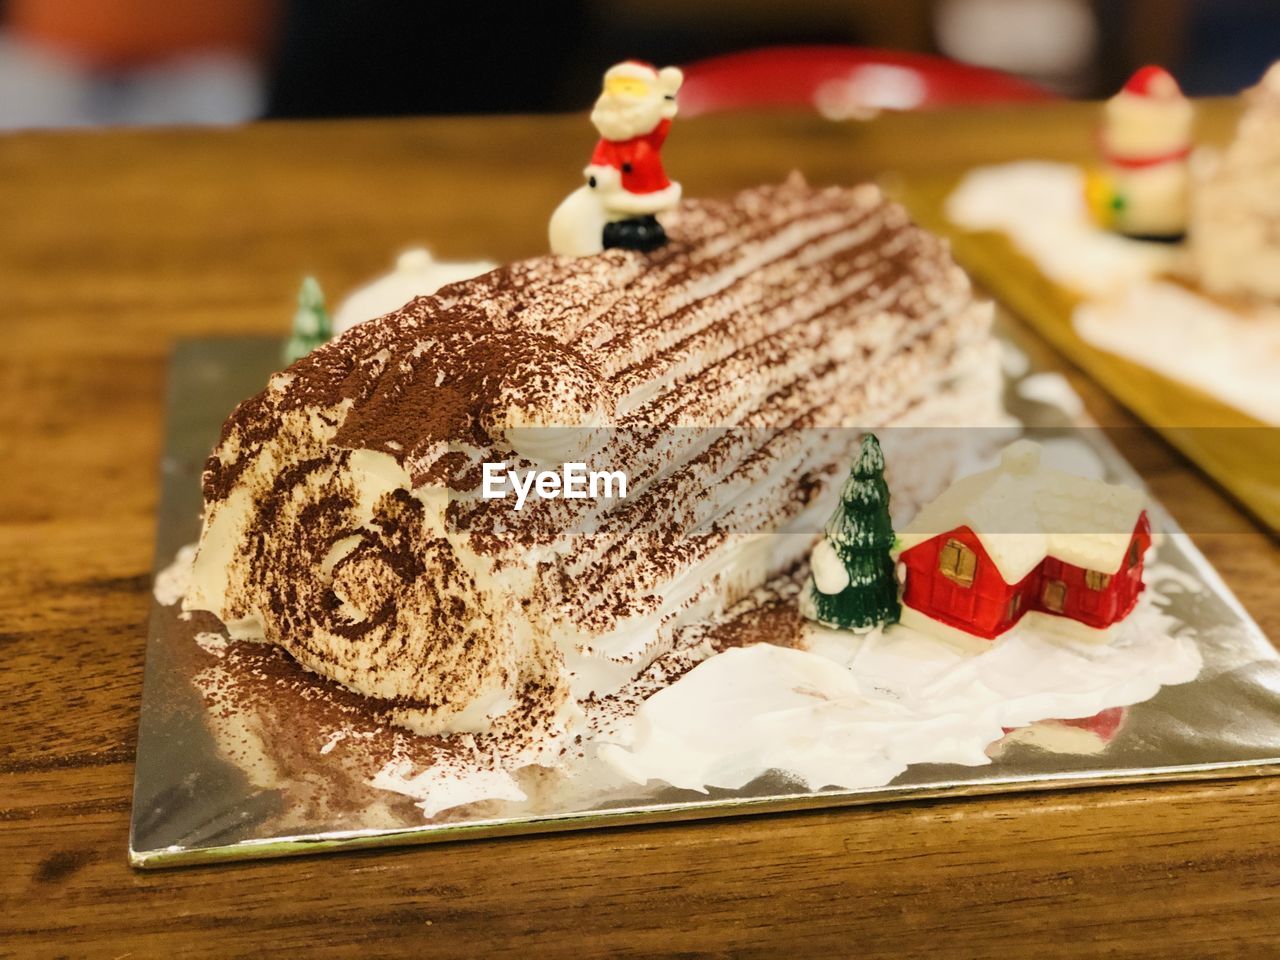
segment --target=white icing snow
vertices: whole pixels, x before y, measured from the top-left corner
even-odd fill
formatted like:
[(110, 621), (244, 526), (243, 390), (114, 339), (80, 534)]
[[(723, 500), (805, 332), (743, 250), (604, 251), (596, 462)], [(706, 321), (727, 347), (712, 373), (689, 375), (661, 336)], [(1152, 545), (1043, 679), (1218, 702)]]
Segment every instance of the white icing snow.
[(946, 214), (953, 223), (971, 230), (991, 230), (1006, 233), (1022, 251), (1033, 259), (1045, 275), (1088, 296), (1104, 295), (1155, 274), (1174, 270), (1182, 257), (1176, 247), (1132, 240), (1096, 227), (1089, 218), (1085, 202), (1084, 171), (1073, 165), (1035, 161), (978, 168), (969, 172), (946, 201)]
[(500, 768), (486, 767), (478, 754), (474, 764), (448, 763), (436, 764), (416, 772), (411, 764), (403, 760), (389, 762), (369, 781), (373, 787), (412, 797), (427, 819), (448, 808), (486, 800), (522, 801), (528, 799), (511, 775)]
[(192, 543), (181, 547), (176, 554), (174, 560), (156, 575), (153, 585), (153, 594), (157, 602), (162, 606), (171, 606), (179, 602), (185, 597), (190, 585), (193, 565), (196, 552), (196, 544)]
[(1159, 276), (1185, 272), (1185, 252), (1177, 247), (1130, 240), (1097, 227), (1089, 218), (1083, 199), (1084, 172), (1068, 164), (1028, 161), (976, 169), (968, 173), (947, 201), (947, 217), (964, 229), (1002, 231), (1051, 279), (1073, 289), (1086, 298), (1072, 319), (1077, 333), (1089, 343), (1199, 389), (1270, 425), (1280, 422), (1280, 312), (1278, 308), (1231, 309)]
[(1177, 284), (1155, 280), (1133, 284), (1122, 296), (1083, 304), (1075, 311), (1073, 323), (1080, 336), (1094, 346), (1132, 359), (1173, 379), (1198, 388), (1271, 426), (1280, 424), (1280, 309), (1260, 307), (1248, 313), (1228, 309)]
[[(1108, 474), (1107, 464), (1093, 447), (1075, 435), (1059, 437), (1047, 437), (1040, 441), (1041, 455), (1040, 459), (1042, 466), (1083, 478), (1105, 480)], [(968, 476), (1000, 466), (1003, 448), (998, 447), (980, 448), (974, 447), (964, 461), (961, 476)]]
[(1049, 371), (1030, 374), (1017, 383), (1017, 391), (1023, 398), (1057, 408), (1074, 422), (1085, 413), (1083, 402), (1067, 380), (1060, 373)]
[(816, 587), (822, 594), (833, 595), (838, 594), (848, 586), (850, 581), (847, 569), (828, 540), (824, 538), (815, 547), (811, 555), (811, 569)]
[(772, 769), (786, 772), (815, 789), (831, 786), (853, 789), (885, 785), (913, 763), (954, 763), (973, 766), (991, 763), (986, 749), (1009, 729), (1049, 718), (1081, 718), (1151, 698), (1161, 686), (1189, 682), (1200, 672), (1200, 650), (1188, 636), (1172, 636), (1169, 622), (1148, 599), (1134, 612), (1113, 644), (1077, 643), (1036, 626), (1020, 624), (985, 651), (973, 654), (897, 625), (864, 637), (816, 628), (808, 651), (762, 644), (729, 650), (705, 661), (640, 706), (629, 735), (599, 749), (602, 757), (624, 775), (641, 784), (654, 778), (687, 789), (739, 788)]

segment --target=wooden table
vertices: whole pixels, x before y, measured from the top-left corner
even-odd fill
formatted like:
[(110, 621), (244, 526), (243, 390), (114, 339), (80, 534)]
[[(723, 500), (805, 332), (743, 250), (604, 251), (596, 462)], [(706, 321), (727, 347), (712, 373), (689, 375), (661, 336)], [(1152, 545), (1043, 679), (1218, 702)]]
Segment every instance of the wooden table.
[[(441, 256), (507, 258), (541, 251), (548, 212), (575, 182), (592, 140), (583, 118), (277, 124), (232, 131), (30, 134), (0, 139), (0, 384), (0, 653), (0, 954), (159, 957), (324, 951), (345, 956), (771, 956), (786, 949), (827, 956), (962, 955), (1094, 956), (1101, 952), (1255, 956), (1274, 937), (1280, 866), (1280, 779), (1067, 792), (625, 829), (150, 873), (132, 872), (125, 857), (149, 583), (166, 358), (176, 337), (284, 331), (300, 275), (313, 271), (333, 295), (386, 268), (398, 247), (424, 240)], [(667, 161), (691, 193), (722, 193), (800, 168), (821, 183), (1030, 155), (1077, 156), (1087, 151), (1093, 108), (1068, 106), (1014, 113), (1000, 111), (891, 117), (868, 125), (835, 125), (800, 117), (721, 117), (678, 123)], [(1154, 436), (1142, 430), (1123, 431), (1128, 453), (1172, 512), (1202, 531), (1194, 537), (1266, 631), (1280, 638), (1280, 550)], [(1126, 415), (1068, 369), (1094, 417), (1116, 428), (1133, 427)], [(1216, 108), (1209, 119), (1220, 134), (1228, 113)]]

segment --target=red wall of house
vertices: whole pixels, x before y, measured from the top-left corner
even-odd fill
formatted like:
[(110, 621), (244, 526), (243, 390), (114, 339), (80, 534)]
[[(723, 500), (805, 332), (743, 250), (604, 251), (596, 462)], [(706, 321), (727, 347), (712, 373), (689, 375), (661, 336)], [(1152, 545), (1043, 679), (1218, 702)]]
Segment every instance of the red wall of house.
[[(966, 526), (935, 537), (901, 553), (900, 560), (908, 567), (902, 602), (936, 619), (971, 633), (990, 639), (1007, 629), (1020, 614), (1009, 620), (1007, 613), (1011, 598), (1023, 585), (1007, 585), (974, 532)], [(949, 539), (957, 539), (977, 555), (974, 583), (968, 588), (955, 583), (938, 572), (938, 555)]]
[[(1056, 613), (1043, 607), (1042, 598), (1045, 581), (1052, 579), (1063, 581), (1066, 591), (1061, 615), (1095, 628), (1104, 628), (1130, 614), (1142, 590), (1143, 555), (1151, 543), (1150, 524), (1145, 512), (1140, 515), (1131, 540), (1139, 543), (1139, 559), (1135, 566), (1128, 565), (1129, 550), (1105, 589), (1093, 590), (1087, 586), (1085, 569), (1048, 556), (1019, 583), (1006, 584), (975, 533), (967, 525), (937, 536), (902, 553), (899, 560), (908, 568), (902, 602), (937, 620), (990, 640), (1012, 627), (1028, 610)], [(938, 570), (938, 556), (949, 539), (957, 540), (975, 552), (977, 559), (973, 585), (965, 587), (948, 579)]]

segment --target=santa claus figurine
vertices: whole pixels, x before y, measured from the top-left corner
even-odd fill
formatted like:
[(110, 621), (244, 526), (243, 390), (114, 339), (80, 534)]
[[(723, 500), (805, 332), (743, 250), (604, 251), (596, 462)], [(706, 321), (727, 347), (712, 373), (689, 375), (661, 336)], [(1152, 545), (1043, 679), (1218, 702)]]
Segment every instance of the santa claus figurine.
[(612, 247), (647, 251), (662, 245), (667, 239), (656, 214), (673, 207), (680, 200), (681, 186), (667, 178), (661, 162), (661, 149), (677, 111), (676, 96), (684, 77), (679, 69), (670, 66), (659, 70), (649, 64), (632, 60), (612, 66), (605, 74), (603, 87), (590, 116), (601, 137), (584, 172), (587, 183), (565, 199), (552, 216), (549, 232), (551, 247), (555, 253), (577, 256), (588, 255)]
[(1135, 238), (1172, 241), (1181, 237), (1186, 229), (1190, 177), (1189, 164), (1192, 142), (1193, 107), (1171, 75), (1159, 66), (1146, 66), (1136, 72), (1117, 95), (1107, 102), (1100, 137), (1103, 168), (1092, 176), (1088, 185), (1088, 202), (1095, 219), (1105, 227)]

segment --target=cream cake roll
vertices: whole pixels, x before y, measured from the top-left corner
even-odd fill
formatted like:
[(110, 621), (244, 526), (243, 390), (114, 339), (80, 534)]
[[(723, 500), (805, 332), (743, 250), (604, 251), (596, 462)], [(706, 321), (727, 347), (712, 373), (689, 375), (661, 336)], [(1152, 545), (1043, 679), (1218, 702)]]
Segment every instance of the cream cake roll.
[[(829, 511), (860, 430), (990, 424), (999, 420), (1001, 383), (990, 305), (979, 301), (943, 241), (920, 229), (875, 186), (815, 189), (795, 177), (724, 200), (687, 200), (665, 220), (669, 244), (651, 253), (614, 250), (586, 258), (538, 257), (454, 285), (350, 331), (286, 369), (230, 416), (204, 473), (205, 519), (186, 607), (216, 613), (232, 635), (277, 643), (307, 668), (395, 708), (397, 720), (422, 733), (568, 729), (582, 699), (609, 695), (666, 650), (681, 629), (720, 612), (805, 556)], [(627, 496), (514, 500), (483, 497), (485, 463), (513, 470), (558, 469), (571, 461), (626, 475)]]

